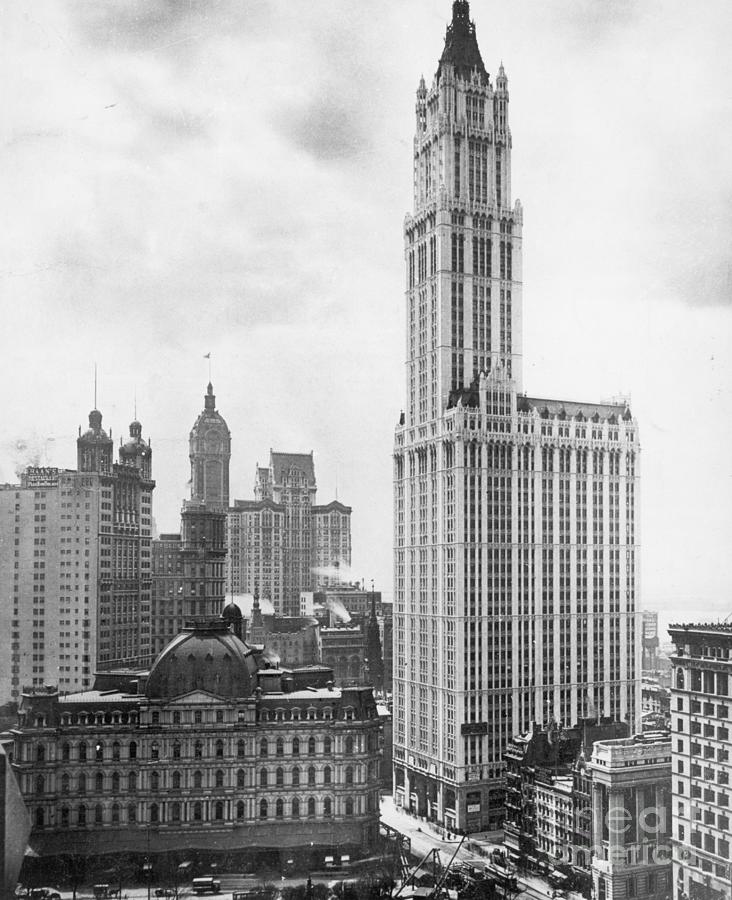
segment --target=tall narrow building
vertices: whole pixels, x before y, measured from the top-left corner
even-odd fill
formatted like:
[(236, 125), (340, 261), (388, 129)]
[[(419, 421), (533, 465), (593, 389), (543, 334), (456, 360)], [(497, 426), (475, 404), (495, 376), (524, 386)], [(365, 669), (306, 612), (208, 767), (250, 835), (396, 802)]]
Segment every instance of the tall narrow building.
[(512, 200), (508, 81), (502, 64), (493, 83), (483, 63), (466, 0), (456, 0), (436, 74), (429, 88), (422, 79), (417, 90), (414, 160), (414, 211), (405, 220), (406, 296), (406, 408), (395, 434), (394, 766), (396, 802), (447, 827), (470, 831), (496, 828), (503, 820), (504, 799), (502, 754), (510, 738), (536, 722), (572, 725), (585, 716), (604, 715), (635, 724), (639, 706), (639, 658), (636, 626), (638, 445), (636, 424), (626, 403), (589, 403), (535, 398), (522, 393), (522, 208)]
[(204, 408), (195, 422), (190, 434), (191, 490), (191, 500), (204, 502), (208, 507), (226, 510), (229, 504), (229, 472), (231, 453), (231, 434), (225, 421), (216, 408), (216, 398), (213, 392), (213, 385), (209, 382), (206, 395)]

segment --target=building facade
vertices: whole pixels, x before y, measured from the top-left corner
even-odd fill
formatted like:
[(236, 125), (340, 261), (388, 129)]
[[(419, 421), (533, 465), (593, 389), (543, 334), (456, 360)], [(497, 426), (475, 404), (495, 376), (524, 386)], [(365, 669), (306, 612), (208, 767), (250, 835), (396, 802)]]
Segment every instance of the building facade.
[(406, 294), (406, 407), (396, 430), (394, 451), (395, 553), (394, 620), (394, 747), (396, 803), (452, 828), (467, 831), (498, 828), (503, 818), (504, 788), (502, 754), (512, 736), (551, 718), (568, 725), (595, 714), (635, 723), (639, 710), (639, 643), (636, 631), (638, 535), (636, 531), (639, 453), (637, 425), (626, 403), (587, 403), (537, 398), (522, 394), (522, 207), (512, 203), (508, 81), (502, 65), (493, 84), (484, 66), (466, 0), (456, 0), (437, 71), (430, 88), (421, 80), (417, 92), (414, 156), (414, 210), (405, 220)]
[(723, 624), (680, 624), (670, 626), (669, 632), (675, 648), (672, 658), (673, 680), (671, 691), (671, 711), (674, 803), (673, 808), (673, 869), (676, 900), (720, 900), (732, 894), (731, 820), (732, 774), (730, 731), (730, 699), (732, 688), (732, 626)]
[(642, 673), (647, 673), (652, 676), (657, 673), (659, 666), (658, 654), (659, 650), (658, 619), (658, 612), (649, 610), (642, 610)]
[(67, 692), (92, 685), (94, 670), (151, 662), (150, 638), (152, 493), (155, 485), (151, 473), (152, 448), (142, 439), (142, 425), (132, 422), (129, 439), (119, 447), (119, 462), (114, 462), (112, 437), (102, 428), (102, 414), (95, 409), (89, 415), (89, 429), (77, 441), (77, 470), (29, 467), (18, 485), (0, 485), (0, 623), (9, 639), (9, 653), (0, 655), (0, 699), (18, 701), (24, 686), (40, 687), (51, 681)]
[(314, 864), (336, 848), (355, 856), (368, 855), (378, 837), (381, 726), (372, 692), (368, 688), (336, 689), (328, 669), (259, 670), (252, 650), (232, 634), (226, 621), (200, 621), (186, 628), (157, 658), (146, 680), (123, 679), (115, 689), (107, 678), (98, 689), (60, 696), (53, 687), (23, 694), (17, 728), (13, 731), (15, 771), (32, 818), (31, 846), (42, 858), (63, 854), (71, 844), (83, 843), (87, 857), (122, 853), (146, 857), (184, 848), (223, 852), (267, 850), (300, 851)]
[(315, 503), (317, 488), (314, 470), (313, 454), (294, 454), (271, 451), (269, 467), (257, 467), (253, 500), (235, 500), (228, 513), (229, 579), (234, 594), (255, 593), (272, 601), (277, 615), (299, 615), (301, 594), (324, 587), (337, 577), (338, 568), (350, 566), (351, 554), (350, 519), (352, 509), (336, 501), (321, 506)]
[(659, 732), (655, 735), (645, 734), (623, 739), (595, 742), (589, 765), (592, 775), (592, 815), (593, 837), (592, 870), (595, 900), (615, 900), (632, 897), (665, 900), (671, 895), (671, 742), (668, 733)]

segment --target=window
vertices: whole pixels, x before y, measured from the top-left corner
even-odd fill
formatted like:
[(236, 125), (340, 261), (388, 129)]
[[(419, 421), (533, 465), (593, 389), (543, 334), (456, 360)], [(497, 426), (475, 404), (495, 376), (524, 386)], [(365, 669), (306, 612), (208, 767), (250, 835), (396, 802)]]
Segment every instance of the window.
[(292, 801), (292, 818), (300, 818), (300, 803), (299, 798), (295, 797)]
[(630, 897), (637, 897), (637, 884), (635, 876), (629, 876), (627, 883), (627, 895)]
[(181, 715), (180, 711), (174, 711), (173, 714), (173, 725), (177, 725), (181, 724)]
[(245, 744), (244, 740), (240, 739), (237, 743), (237, 757), (241, 758), (245, 756)]
[(266, 769), (260, 769), (260, 786), (264, 787), (267, 786), (268, 780), (268, 774)]
[(324, 748), (323, 750), (324, 754), (330, 754), (332, 750), (332, 743), (330, 737), (326, 737), (324, 740)]
[(97, 761), (103, 761), (104, 755), (104, 748), (103, 744), (100, 740), (95, 746), (95, 757)]
[(215, 820), (219, 821), (223, 820), (224, 816), (224, 801), (219, 800), (215, 802), (214, 812), (214, 816)]
[(120, 777), (119, 773), (115, 771), (112, 775), (112, 792), (116, 797), (120, 792)]
[(266, 738), (263, 738), (260, 742), (260, 750), (259, 754), (262, 758), (268, 755), (268, 743)]
[(153, 771), (150, 775), (150, 787), (151, 791), (156, 792), (159, 790), (160, 781), (160, 777), (158, 771)]
[(36, 762), (45, 762), (45, 747), (43, 744), (39, 744), (36, 749)]
[(259, 815), (260, 819), (266, 819), (268, 814), (268, 805), (266, 799), (261, 799), (259, 807)]
[(323, 771), (323, 780), (324, 784), (331, 784), (331, 768), (328, 766), (326, 766)]
[(104, 776), (102, 772), (97, 772), (95, 778), (95, 789), (96, 793), (101, 793), (104, 789)]
[(120, 745), (118, 741), (115, 741), (112, 745), (112, 759), (116, 761), (120, 759)]
[(79, 746), (79, 761), (87, 761), (87, 747), (86, 743), (81, 742)]
[(215, 746), (215, 754), (216, 758), (224, 758), (224, 743), (222, 739), (217, 739)]
[(300, 750), (300, 742), (298, 737), (294, 737), (292, 741), (292, 756), (299, 756)]
[(181, 773), (178, 771), (174, 771), (172, 775), (172, 786), (173, 790), (180, 790), (181, 786)]
[(203, 744), (201, 740), (196, 740), (194, 744), (194, 758), (200, 759), (203, 755)]
[(149, 819), (151, 823), (155, 823), (159, 822), (159, 808), (157, 804), (153, 803), (150, 807), (150, 814)]
[(137, 784), (137, 773), (133, 771), (128, 774), (128, 792), (132, 793), (136, 792)]
[(275, 782), (277, 786), (282, 786), (284, 783), (284, 772), (282, 768), (278, 767), (276, 771), (276, 780)]
[(94, 818), (95, 824), (103, 824), (103, 812), (104, 812), (102, 804), (97, 804), (95, 807), (95, 813)]
[(315, 755), (316, 750), (315, 737), (310, 737), (308, 741), (308, 755)]
[(237, 820), (242, 820), (245, 816), (245, 807), (244, 802), (240, 800), (237, 802), (236, 809), (236, 816)]
[(194, 771), (194, 788), (198, 789), (202, 789), (202, 775), (201, 771)]
[(354, 744), (352, 736), (347, 736), (345, 742), (345, 753), (349, 755), (353, 753)]
[(278, 738), (276, 742), (276, 756), (280, 757), (284, 755), (284, 742), (282, 738)]
[(351, 766), (347, 766), (345, 770), (345, 784), (353, 784), (353, 769)]
[(202, 711), (200, 710), (195, 710), (194, 713), (194, 724), (202, 724)]
[(159, 759), (159, 744), (157, 741), (153, 741), (151, 745), (151, 759), (155, 760)]
[(316, 782), (316, 769), (312, 766), (308, 768), (308, 785), (313, 786)]
[(77, 812), (77, 821), (79, 826), (84, 827), (86, 826), (86, 808), (84, 805), (80, 805)]
[(279, 798), (276, 800), (275, 815), (276, 818), (283, 818), (284, 814), (284, 804), (283, 799)]
[(136, 805), (133, 803), (128, 804), (127, 811), (127, 819), (129, 823), (135, 823), (137, 818), (137, 814)]
[(220, 788), (224, 786), (224, 774), (222, 770), (217, 770), (215, 774), (215, 787)]
[(181, 821), (181, 804), (176, 801), (171, 805), (171, 817), (172, 821), (177, 822)]
[(293, 786), (299, 786), (300, 782), (300, 770), (297, 766), (292, 769), (292, 782)]
[(326, 797), (323, 802), (323, 815), (326, 817), (330, 817), (332, 814), (332, 800), (330, 797)]
[(174, 740), (172, 747), (172, 755), (174, 759), (179, 759), (181, 756), (181, 742), (178, 740)]
[(62, 746), (62, 760), (67, 762), (70, 758), (70, 745), (66, 741)]
[(314, 817), (316, 813), (315, 808), (315, 797), (309, 797), (307, 803), (307, 817)]
[(111, 811), (111, 820), (113, 824), (119, 824), (120, 820), (120, 807), (118, 803), (113, 803)]
[(61, 777), (61, 794), (68, 794), (70, 786), (70, 779), (68, 773), (63, 773)]
[(223, 710), (217, 710), (216, 713), (216, 722), (219, 723), (223, 723), (224, 719), (224, 714)]
[(193, 820), (198, 822), (202, 821), (202, 801), (195, 801), (193, 805)]
[(137, 759), (137, 745), (136, 741), (131, 741), (129, 745), (129, 754), (128, 752), (129, 759)]
[(44, 794), (45, 784), (44, 777), (40, 774), (36, 779), (35, 786), (35, 790), (36, 794)]
[(353, 798), (347, 796), (345, 803), (345, 816), (352, 816), (354, 813), (354, 803)]

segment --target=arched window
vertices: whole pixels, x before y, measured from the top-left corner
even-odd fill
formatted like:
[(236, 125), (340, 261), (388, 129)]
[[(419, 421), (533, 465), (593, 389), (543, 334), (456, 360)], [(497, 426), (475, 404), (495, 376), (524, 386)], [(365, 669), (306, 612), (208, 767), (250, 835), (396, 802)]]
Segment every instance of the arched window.
[(78, 754), (79, 761), (87, 761), (87, 746), (85, 742), (79, 743)]
[(353, 784), (353, 769), (351, 766), (347, 766), (345, 770), (345, 784)]
[(309, 797), (307, 803), (307, 817), (314, 817), (316, 813), (315, 798), (313, 797)]
[(158, 792), (160, 785), (160, 774), (156, 771), (152, 771), (150, 775), (150, 788), (152, 792)]
[(181, 773), (178, 771), (174, 771), (172, 775), (172, 788), (175, 790), (180, 790), (181, 786)]
[(297, 787), (300, 783), (300, 770), (297, 766), (292, 769), (292, 784)]
[(275, 815), (276, 818), (283, 818), (284, 814), (284, 802), (282, 798), (279, 798), (276, 800)]
[(237, 779), (236, 783), (238, 788), (245, 788), (246, 785), (245, 772), (242, 768), (237, 771)]
[(215, 744), (215, 754), (216, 758), (224, 758), (224, 743), (222, 739), (218, 739)]
[(215, 787), (220, 788), (224, 786), (224, 774), (222, 770), (217, 770), (215, 774)]
[(236, 811), (236, 818), (239, 820), (244, 819), (245, 815), (245, 803), (241, 800), (237, 802)]
[(137, 788), (137, 773), (133, 771), (128, 774), (128, 792), (132, 793), (136, 792)]
[(198, 789), (202, 789), (202, 775), (201, 771), (194, 771), (194, 788)]
[(267, 770), (263, 768), (260, 771), (260, 786), (267, 786), (268, 779)]
[(70, 778), (68, 773), (63, 773), (61, 777), (61, 794), (68, 794), (70, 787)]
[(347, 736), (345, 740), (345, 753), (349, 755), (353, 753), (354, 745), (353, 739), (351, 736)]
[(103, 805), (100, 803), (96, 804), (94, 818), (95, 824), (103, 824), (104, 814), (104, 810)]
[(68, 742), (64, 742), (62, 745), (62, 761), (69, 761), (70, 757), (70, 746)]
[(315, 737), (310, 737), (308, 741), (308, 755), (315, 755), (316, 749)]
[(87, 819), (87, 811), (85, 805), (79, 805), (77, 812), (77, 822), (80, 827), (85, 827)]
[(177, 739), (173, 741), (172, 750), (172, 755), (174, 759), (179, 759), (181, 756), (181, 742)]
[(266, 819), (268, 814), (268, 805), (266, 799), (261, 799), (259, 807), (259, 817), (262, 819)]
[(150, 804), (150, 810), (149, 821), (152, 823), (159, 823), (159, 806), (155, 803)]
[(127, 821), (130, 823), (136, 823), (137, 819), (137, 809), (135, 803), (129, 803), (127, 809)]
[(330, 817), (332, 814), (332, 800), (330, 797), (326, 797), (323, 802), (323, 815), (326, 817)]
[(277, 786), (282, 786), (284, 783), (284, 770), (279, 766), (276, 771), (276, 780), (275, 782)]
[(120, 807), (118, 803), (113, 803), (111, 810), (111, 820), (113, 824), (119, 824), (120, 820)]
[(61, 808), (61, 827), (68, 827), (70, 820), (70, 812), (69, 808), (65, 806)]
[(99, 793), (103, 792), (104, 788), (104, 776), (103, 772), (97, 772), (95, 776), (95, 792)]
[(332, 743), (330, 737), (326, 737), (324, 740), (324, 754), (330, 754), (332, 749)]
[(112, 745), (112, 760), (120, 760), (120, 743), (116, 740)]
[(97, 741), (95, 748), (95, 757), (96, 761), (103, 761), (104, 757), (104, 745), (102, 741)]
[(119, 772), (114, 771), (112, 775), (112, 781), (111, 779), (112, 789), (112, 793), (116, 795), (120, 794), (120, 776)]
[(237, 757), (241, 758), (245, 756), (245, 741), (241, 739), (237, 743)]
[(224, 801), (219, 800), (215, 802), (214, 812), (214, 816), (215, 820), (219, 821), (223, 820), (224, 816)]
[(308, 785), (313, 786), (316, 782), (316, 769), (312, 766), (308, 768)]
[(277, 738), (276, 745), (276, 756), (280, 757), (284, 755), (284, 742), (282, 738)]
[(203, 755), (203, 744), (201, 740), (196, 740), (194, 744), (194, 758), (201, 759)]
[(263, 757), (268, 756), (268, 743), (266, 738), (262, 738), (260, 742), (260, 750), (259, 755)]
[(181, 805), (178, 801), (174, 801), (171, 806), (171, 818), (173, 822), (180, 822), (181, 818)]
[(193, 820), (198, 822), (202, 821), (202, 801), (195, 801), (193, 805)]
[(42, 744), (38, 744), (36, 750), (36, 761), (41, 763), (45, 761), (45, 746)]
[(180, 711), (174, 711), (173, 714), (173, 724), (178, 726), (181, 722), (181, 715)]
[(331, 784), (331, 769), (329, 766), (325, 766), (323, 773), (323, 778), (324, 784)]
[(345, 816), (352, 816), (354, 812), (354, 803), (353, 798), (347, 796), (345, 803)]
[(299, 798), (295, 797), (292, 801), (292, 818), (300, 818), (300, 803)]
[(159, 759), (159, 744), (156, 740), (151, 743), (151, 759), (155, 760)]
[(44, 828), (45, 820), (44, 812), (43, 808), (39, 807), (35, 809), (35, 828), (40, 829)]
[(299, 756), (300, 752), (300, 742), (298, 737), (294, 737), (292, 741), (292, 756)]
[(86, 793), (86, 776), (83, 772), (78, 775), (77, 791), (80, 795)]

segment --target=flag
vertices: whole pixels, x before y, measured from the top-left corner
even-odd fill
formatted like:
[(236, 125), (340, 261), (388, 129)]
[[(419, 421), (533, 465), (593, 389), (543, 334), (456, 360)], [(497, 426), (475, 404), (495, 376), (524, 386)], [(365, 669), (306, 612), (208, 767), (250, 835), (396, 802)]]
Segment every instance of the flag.
[(209, 353), (205, 354), (203, 358), (208, 359), (210, 359), (211, 355), (210, 351)]

